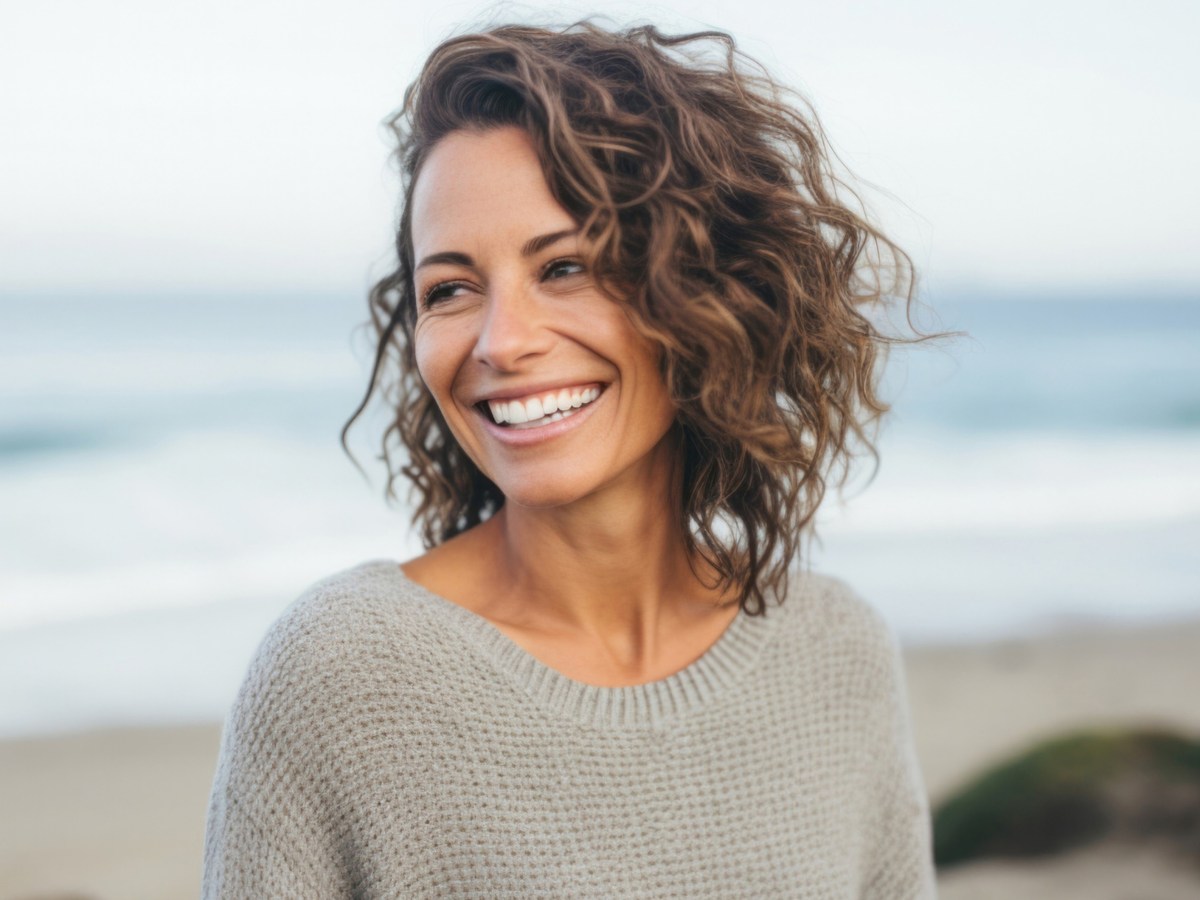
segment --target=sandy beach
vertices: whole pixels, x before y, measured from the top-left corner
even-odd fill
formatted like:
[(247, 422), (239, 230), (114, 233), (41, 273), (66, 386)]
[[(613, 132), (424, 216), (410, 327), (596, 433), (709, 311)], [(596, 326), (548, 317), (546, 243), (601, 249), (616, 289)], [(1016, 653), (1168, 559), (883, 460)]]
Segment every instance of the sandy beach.
[[(198, 895), (205, 808), (219, 740), (219, 724), (201, 726), (119, 730), (0, 743), (0, 900), (171, 900)], [(1167, 626), (1082, 632), (980, 645), (911, 648), (906, 655), (915, 733), (928, 789), (935, 802), (984, 767), (1043, 738), (1079, 727), (1110, 724), (1167, 726), (1200, 735), (1200, 702), (1193, 691), (1200, 677), (1200, 621)], [(945, 873), (940, 882), (944, 900), (981, 900), (1054, 897), (1058, 900), (1115, 900), (1134, 897), (1156, 900), (1200, 897), (1200, 873), (1139, 848), (1099, 847), (1036, 863), (976, 863)]]
[[(935, 803), (977, 772), (1029, 746), (1032, 742), (1080, 728), (1103, 726), (1161, 726), (1200, 736), (1200, 703), (1194, 687), (1200, 682), (1200, 621), (1149, 628), (1077, 632), (1037, 639), (1013, 640), (972, 647), (927, 647), (909, 651), (905, 657), (917, 744), (927, 787)], [(1200, 868), (1190, 869), (1139, 848), (1102, 846), (1035, 863), (986, 862), (973, 864), (944, 873), (938, 881), (942, 900), (1194, 900), (1200, 896)]]

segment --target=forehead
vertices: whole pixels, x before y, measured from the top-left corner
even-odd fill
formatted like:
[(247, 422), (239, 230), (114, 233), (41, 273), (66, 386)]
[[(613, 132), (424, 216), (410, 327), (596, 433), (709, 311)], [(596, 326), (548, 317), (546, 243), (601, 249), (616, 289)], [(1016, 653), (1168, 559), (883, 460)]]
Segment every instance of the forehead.
[(411, 221), (414, 254), (417, 259), (428, 253), (452, 250), (468, 252), (498, 242), (522, 243), (534, 235), (573, 227), (573, 220), (554, 198), (546, 182), (531, 138), (522, 130), (511, 126), (483, 131), (455, 131), (438, 142), (426, 158), (416, 178), (412, 196)]

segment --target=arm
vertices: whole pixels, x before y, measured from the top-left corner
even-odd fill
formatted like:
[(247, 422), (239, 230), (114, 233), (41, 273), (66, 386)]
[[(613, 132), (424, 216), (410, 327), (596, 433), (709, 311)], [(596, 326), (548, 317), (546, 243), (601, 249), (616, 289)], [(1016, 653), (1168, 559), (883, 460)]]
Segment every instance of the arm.
[(868, 841), (868, 859), (863, 894), (864, 900), (931, 900), (936, 897), (936, 883), (932, 855), (931, 826), (928, 799), (919, 767), (912, 733), (902, 658), (895, 637), (881, 623), (885, 662), (881, 668), (886, 675), (878, 696), (876, 731), (878, 760), (874, 773), (874, 801), (868, 814), (871, 825)]
[(201, 895), (204, 900), (231, 900), (235, 898), (315, 898), (337, 896), (318, 886), (322, 880), (312, 861), (305, 858), (308, 842), (303, 837), (304, 828), (284, 811), (265, 824), (255, 819), (255, 799), (232, 796), (224, 786), (215, 785), (210, 801), (205, 840)]
[(327, 734), (335, 720), (321, 712), (327, 700), (315, 675), (322, 663), (309, 648), (315, 645), (296, 632), (295, 623), (280, 620), (261, 643), (224, 726), (219, 757), (209, 802), (204, 849), (201, 895), (204, 900), (232, 900), (236, 898), (334, 898), (351, 896), (328, 797)]

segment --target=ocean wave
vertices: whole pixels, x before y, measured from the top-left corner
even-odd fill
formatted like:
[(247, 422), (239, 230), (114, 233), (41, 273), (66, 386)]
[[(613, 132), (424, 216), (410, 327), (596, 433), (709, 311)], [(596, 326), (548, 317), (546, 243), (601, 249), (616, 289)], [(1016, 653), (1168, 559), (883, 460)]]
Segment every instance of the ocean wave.
[(831, 497), (818, 522), (830, 534), (958, 533), (964, 530), (979, 533), (1080, 530), (1117, 524), (1156, 524), (1200, 517), (1200, 434), (1177, 433), (1083, 436), (1068, 432), (1030, 432), (983, 436), (924, 428), (882, 443), (882, 463), (869, 487), (860, 475), (845, 491), (848, 503)]
[[(0, 597), (0, 626), (112, 611), (207, 602), (244, 588), (251, 593), (282, 589), (296, 570), (308, 573), (387, 547), (417, 549), (405, 509), (390, 510), (382, 500), (382, 470), (372, 470), (376, 482), (366, 483), (327, 435), (322, 441), (238, 430), (206, 430), (132, 447), (108, 447), (64, 457), (44, 456), (35, 466), (0, 468)], [(831, 547), (842, 541), (965, 538), (986, 542), (1013, 536), (1087, 536), (1109, 528), (1144, 529), (1200, 520), (1200, 435), (1117, 436), (1102, 440), (1057, 433), (1029, 433), (990, 438), (929, 429), (883, 436), (881, 467), (868, 485), (865, 466), (841, 495), (831, 491), (818, 518), (818, 531)]]

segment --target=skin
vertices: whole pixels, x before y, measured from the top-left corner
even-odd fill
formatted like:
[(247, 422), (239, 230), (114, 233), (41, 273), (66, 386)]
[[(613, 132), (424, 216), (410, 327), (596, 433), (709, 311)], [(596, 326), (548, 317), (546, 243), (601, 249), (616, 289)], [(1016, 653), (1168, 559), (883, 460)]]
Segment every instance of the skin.
[[(542, 662), (579, 681), (609, 686), (643, 683), (667, 676), (694, 661), (721, 635), (737, 612), (736, 602), (711, 590), (713, 572), (699, 560), (692, 573), (680, 535), (678, 441), (672, 401), (658, 371), (658, 349), (637, 331), (622, 307), (595, 287), (583, 266), (576, 223), (552, 197), (530, 139), (518, 128), (451, 133), (430, 152), (417, 179), (412, 200), (416, 294), (420, 307), (414, 336), (418, 368), (459, 445), (505, 495), (505, 507), (491, 519), (402, 566), (408, 578), (484, 617)], [(605, 391), (573, 428), (530, 446), (511, 447), (498, 438), (475, 405), (479, 398), (535, 385), (568, 386), (599, 382)], [(530, 253), (530, 239), (549, 235), (559, 237)]]

